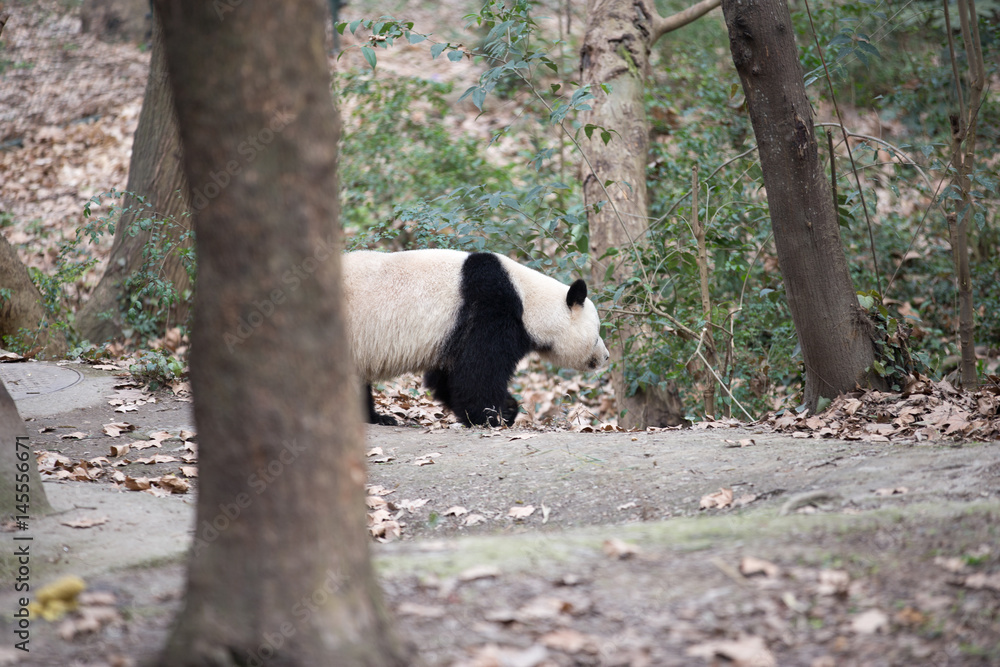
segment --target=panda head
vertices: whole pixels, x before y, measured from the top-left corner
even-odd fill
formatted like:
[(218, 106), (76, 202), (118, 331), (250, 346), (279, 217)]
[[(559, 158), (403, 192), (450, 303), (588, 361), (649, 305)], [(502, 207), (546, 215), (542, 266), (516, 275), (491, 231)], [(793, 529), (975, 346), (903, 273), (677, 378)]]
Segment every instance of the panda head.
[(554, 280), (559, 287), (554, 290), (552, 299), (543, 299), (533, 304), (534, 312), (526, 312), (526, 323), (532, 336), (536, 341), (536, 349), (541, 357), (557, 366), (585, 371), (598, 369), (605, 365), (609, 358), (609, 352), (600, 335), (600, 320), (595, 305), (587, 297), (587, 285), (583, 279), (578, 279), (567, 289), (565, 285)]

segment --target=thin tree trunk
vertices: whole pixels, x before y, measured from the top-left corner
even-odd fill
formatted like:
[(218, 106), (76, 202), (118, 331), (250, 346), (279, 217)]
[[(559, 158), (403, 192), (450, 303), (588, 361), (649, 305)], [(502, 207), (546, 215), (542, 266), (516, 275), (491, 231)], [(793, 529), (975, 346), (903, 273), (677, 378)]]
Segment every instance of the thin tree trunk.
[[(154, 19), (150, 72), (132, 149), (127, 186), (122, 201), (122, 212), (115, 229), (115, 235), (106, 270), (90, 297), (77, 314), (76, 329), (80, 337), (96, 344), (122, 338), (126, 323), (122, 315), (130, 296), (123, 281), (144, 267), (143, 250), (151, 240), (154, 230), (140, 231), (133, 235), (135, 223), (146, 218), (167, 222), (156, 227), (160, 245), (173, 247), (158, 269), (163, 278), (172, 283), (179, 298), (162, 328), (184, 323), (188, 315), (191, 284), (179, 251), (192, 247), (186, 235), (189, 230), (190, 192), (181, 165), (181, 150), (171, 92), (166, 74), (161, 31)], [(146, 311), (157, 310), (156, 304), (148, 304)]]
[[(697, 260), (699, 271), (701, 300), (705, 324), (702, 335), (702, 341), (705, 347), (705, 362), (714, 368), (718, 365), (716, 349), (712, 328), (712, 310), (709, 286), (709, 271), (705, 228), (699, 217), (699, 206), (698, 199), (699, 191), (697, 164), (692, 173), (692, 226), (698, 250)], [(715, 401), (716, 380), (710, 369), (701, 370), (701, 378), (703, 402), (706, 417), (714, 418), (716, 416)]]
[[(983, 59), (974, 4), (967, 0), (958, 0), (957, 6), (969, 70), (968, 104), (964, 99), (961, 82), (957, 77), (956, 57), (952, 48), (952, 62), (956, 77), (955, 83), (961, 112), (951, 117), (953, 163), (957, 169), (956, 181), (961, 194), (961, 211), (947, 215), (958, 285), (959, 303), (959, 339), (961, 355), (961, 383), (964, 389), (973, 390), (978, 386), (975, 346), (975, 323), (971, 273), (969, 263), (968, 239), (974, 204), (972, 199), (970, 178), (974, 166), (977, 121), (985, 80)], [(946, 3), (945, 15), (948, 19), (948, 8)], [(949, 29), (949, 45), (951, 36)]]
[(870, 370), (874, 357), (870, 322), (860, 307), (847, 268), (829, 185), (821, 167), (809, 101), (806, 96), (790, 14), (785, 0), (757, 0), (749, 4), (740, 0), (723, 0), (722, 6), (729, 33), (732, 56), (744, 90), (758, 145), (774, 236), (789, 304), (802, 351), (806, 377), (804, 403), (809, 410), (815, 410), (819, 397), (832, 397), (861, 385), (883, 387), (885, 382)]
[(193, 187), (216, 182), (210, 202), (194, 214), (199, 270), (190, 366), (201, 461), (195, 544), (189, 564), (185, 604), (158, 663), (166, 667), (189, 665), (375, 666), (409, 664), (393, 634), (370, 560), (364, 501), (365, 470), (360, 400), (347, 350), (341, 299), (336, 164), (339, 123), (331, 102), (325, 45), (326, 5), (320, 0), (227, 4), (188, 0), (156, 0), (184, 149), (184, 169)]
[(24, 356), (61, 357), (67, 353), (67, 343), (64, 331), (51, 327), (42, 301), (42, 297), (17, 253), (4, 236), (0, 235), (0, 289), (9, 290), (9, 297), (0, 297), (0, 335), (4, 341), (9, 340), (16, 342)]

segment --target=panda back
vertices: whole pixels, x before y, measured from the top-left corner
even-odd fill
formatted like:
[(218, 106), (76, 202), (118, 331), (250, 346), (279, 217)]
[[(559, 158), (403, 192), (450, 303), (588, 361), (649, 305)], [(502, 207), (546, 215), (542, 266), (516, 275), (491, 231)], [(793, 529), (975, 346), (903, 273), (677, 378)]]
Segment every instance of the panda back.
[(407, 372), (421, 372), (435, 368), (461, 308), (461, 286), (462, 266), (468, 255), (462, 251), (431, 249), (389, 253), (356, 250), (343, 256), (344, 285), (352, 353), (361, 378), (366, 383), (392, 378)]

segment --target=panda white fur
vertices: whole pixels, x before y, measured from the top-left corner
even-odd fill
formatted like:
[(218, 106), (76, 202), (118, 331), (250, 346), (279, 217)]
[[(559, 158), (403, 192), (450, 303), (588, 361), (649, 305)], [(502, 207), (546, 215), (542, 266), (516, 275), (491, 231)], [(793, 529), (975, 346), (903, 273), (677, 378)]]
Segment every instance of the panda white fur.
[(343, 255), (343, 273), (352, 354), (361, 379), (367, 385), (369, 422), (395, 425), (394, 418), (376, 413), (370, 384), (409, 372), (425, 372), (425, 385), (466, 425), (496, 425), (513, 422), (519, 407), (507, 388), (518, 362), (532, 351), (558, 366), (590, 371), (605, 364), (610, 354), (600, 336), (600, 322), (595, 306), (587, 297), (586, 282), (577, 279), (570, 287), (499, 254), (432, 249), (388, 253), (360, 250)]

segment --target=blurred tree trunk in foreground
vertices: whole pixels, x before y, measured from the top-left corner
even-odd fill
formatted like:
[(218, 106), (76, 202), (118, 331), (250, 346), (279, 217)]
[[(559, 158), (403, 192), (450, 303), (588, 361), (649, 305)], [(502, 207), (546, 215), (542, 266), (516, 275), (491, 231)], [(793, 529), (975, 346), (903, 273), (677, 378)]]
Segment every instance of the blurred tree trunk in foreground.
[(284, 2), (209, 3), (198, 0), (156, 0), (190, 184), (218, 183), (216, 195), (194, 214), (199, 267), (190, 367), (200, 445), (200, 476), (195, 543), (189, 562), (185, 603), (158, 663), (166, 667), (186, 665), (376, 666), (409, 664), (393, 634), (370, 559), (365, 508), (362, 411), (347, 349), (340, 293), (340, 246), (336, 173), (339, 121), (332, 105), (324, 39), (328, 12), (323, 0), (288, 0)]
[(46, 496), (37, 467), (37, 459), (22, 418), (4, 383), (0, 380), (0, 501), (0, 522), (19, 516), (25, 516), (29, 531), (33, 519), (53, 511)]

